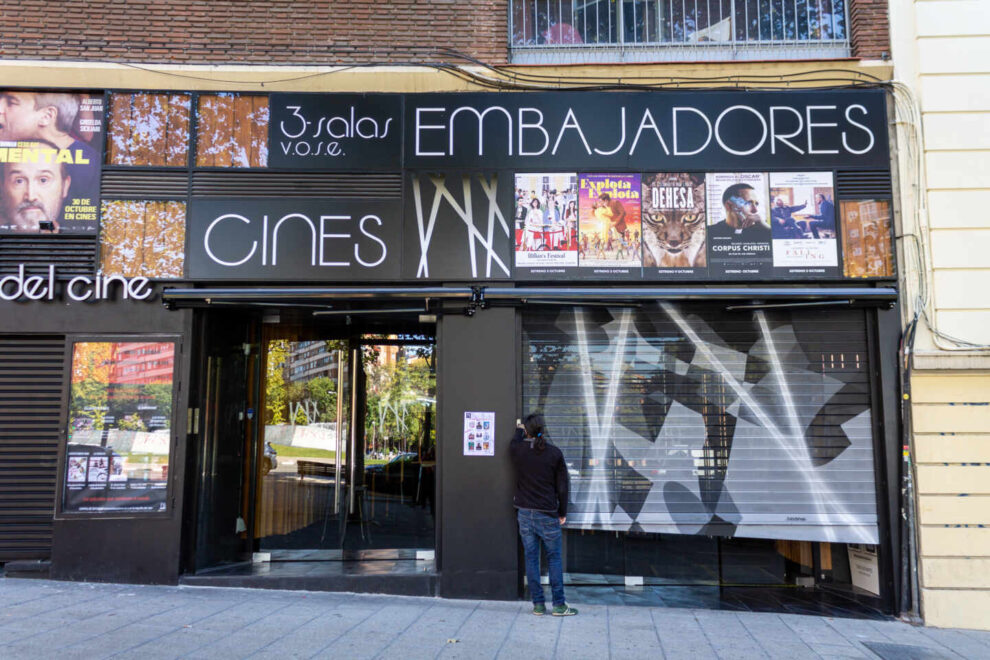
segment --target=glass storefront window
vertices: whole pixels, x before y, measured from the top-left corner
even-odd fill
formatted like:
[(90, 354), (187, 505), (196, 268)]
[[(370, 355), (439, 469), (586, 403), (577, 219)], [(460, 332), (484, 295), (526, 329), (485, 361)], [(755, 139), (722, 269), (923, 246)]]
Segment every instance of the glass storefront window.
[(186, 94), (115, 93), (110, 96), (110, 115), (106, 159), (107, 164), (114, 165), (172, 167), (184, 167), (188, 165), (190, 96)]
[(264, 96), (252, 96), (226, 93), (211, 95), (201, 95), (198, 101), (196, 167), (266, 167), (268, 160), (268, 134), (269, 112), (268, 98)]
[(64, 483), (63, 512), (146, 512), (165, 511), (171, 444), (175, 343), (170, 341), (133, 341), (129, 342), (78, 342), (73, 345)]
[(123, 275), (128, 277), (141, 276), (158, 279), (183, 277), (186, 206), (184, 202), (172, 201), (104, 201), (102, 208), (102, 225), (100, 255), (100, 266), (103, 273)]

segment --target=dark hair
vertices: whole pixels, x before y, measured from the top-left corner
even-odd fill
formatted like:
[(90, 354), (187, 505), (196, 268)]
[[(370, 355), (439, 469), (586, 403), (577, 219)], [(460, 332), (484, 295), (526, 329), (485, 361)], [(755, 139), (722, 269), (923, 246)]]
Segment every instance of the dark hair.
[(524, 426), (527, 436), (535, 440), (534, 446), (537, 451), (544, 451), (548, 435), (545, 425), (545, 420), (542, 414), (538, 413), (533, 413), (524, 418)]
[(752, 185), (745, 183), (737, 183), (728, 187), (724, 192), (722, 198), (723, 205), (730, 200), (731, 197), (740, 195), (742, 191), (747, 189), (754, 190)]

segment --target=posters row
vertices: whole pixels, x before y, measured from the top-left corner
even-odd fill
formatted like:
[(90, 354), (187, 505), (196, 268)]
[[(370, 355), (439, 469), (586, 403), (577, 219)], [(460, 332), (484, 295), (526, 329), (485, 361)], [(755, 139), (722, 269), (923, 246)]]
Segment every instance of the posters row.
[[(700, 279), (760, 279), (792, 276), (796, 279), (884, 276), (893, 274), (890, 246), (890, 204), (884, 200), (844, 202), (837, 210), (832, 172), (714, 173), (667, 172), (640, 174), (523, 173), (515, 175), (515, 265), (518, 276), (585, 276), (597, 278)], [(838, 240), (840, 222), (844, 226), (843, 249), (848, 263), (841, 267)]]

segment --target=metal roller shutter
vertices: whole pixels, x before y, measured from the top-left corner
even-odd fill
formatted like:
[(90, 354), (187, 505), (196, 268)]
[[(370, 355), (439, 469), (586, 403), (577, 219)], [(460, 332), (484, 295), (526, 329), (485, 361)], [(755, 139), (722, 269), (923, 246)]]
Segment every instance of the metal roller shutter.
[(50, 556), (56, 485), (60, 414), (63, 392), (64, 337), (0, 338), (0, 561), (28, 559), (45, 559)]
[(807, 311), (725, 311), (725, 306), (661, 303), (639, 308), (585, 307), (523, 312), (523, 410), (544, 412), (552, 441), (563, 449), (572, 479), (568, 527), (585, 529), (863, 543), (877, 543), (876, 493), (865, 310), (850, 309)]

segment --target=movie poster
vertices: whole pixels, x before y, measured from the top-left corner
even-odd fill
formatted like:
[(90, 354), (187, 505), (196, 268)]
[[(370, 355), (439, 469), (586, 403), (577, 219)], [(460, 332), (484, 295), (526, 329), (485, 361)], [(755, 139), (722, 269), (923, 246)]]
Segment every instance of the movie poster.
[(545, 173), (541, 174), (515, 174), (515, 202), (514, 217), (515, 263), (518, 274), (543, 275), (563, 275), (578, 265), (578, 242), (577, 177), (576, 173)]
[(770, 220), (773, 244), (773, 261), (776, 275), (784, 277), (795, 275), (805, 278), (822, 277), (835, 277), (839, 275), (833, 181), (832, 172), (800, 172), (796, 173), (770, 173)]
[(708, 173), (706, 178), (708, 229), (709, 271), (713, 278), (739, 279), (768, 278), (772, 276), (773, 261), (771, 242), (771, 231), (768, 221), (768, 193), (766, 173)]
[(843, 256), (843, 269), (845, 277), (894, 277), (894, 267), (891, 234), (892, 222), (892, 209), (890, 200), (843, 200), (840, 205), (841, 211)]
[(93, 234), (97, 233), (101, 166), (102, 158), (103, 96), (77, 93), (28, 91), (0, 91), (0, 233), (45, 234)]
[(166, 496), (171, 443), (172, 385), (175, 346), (174, 342), (78, 342), (73, 348), (63, 511), (71, 512), (149, 512), (166, 510)]
[(581, 174), (579, 178), (579, 196), (578, 200), (579, 218), (579, 264), (584, 274), (598, 276), (640, 276), (642, 267), (640, 210), (641, 196), (641, 177), (637, 174)]
[(660, 279), (682, 279), (703, 278), (707, 276), (706, 215), (705, 178), (703, 174), (689, 173), (657, 173), (644, 175), (642, 203), (642, 248), (644, 277)]

